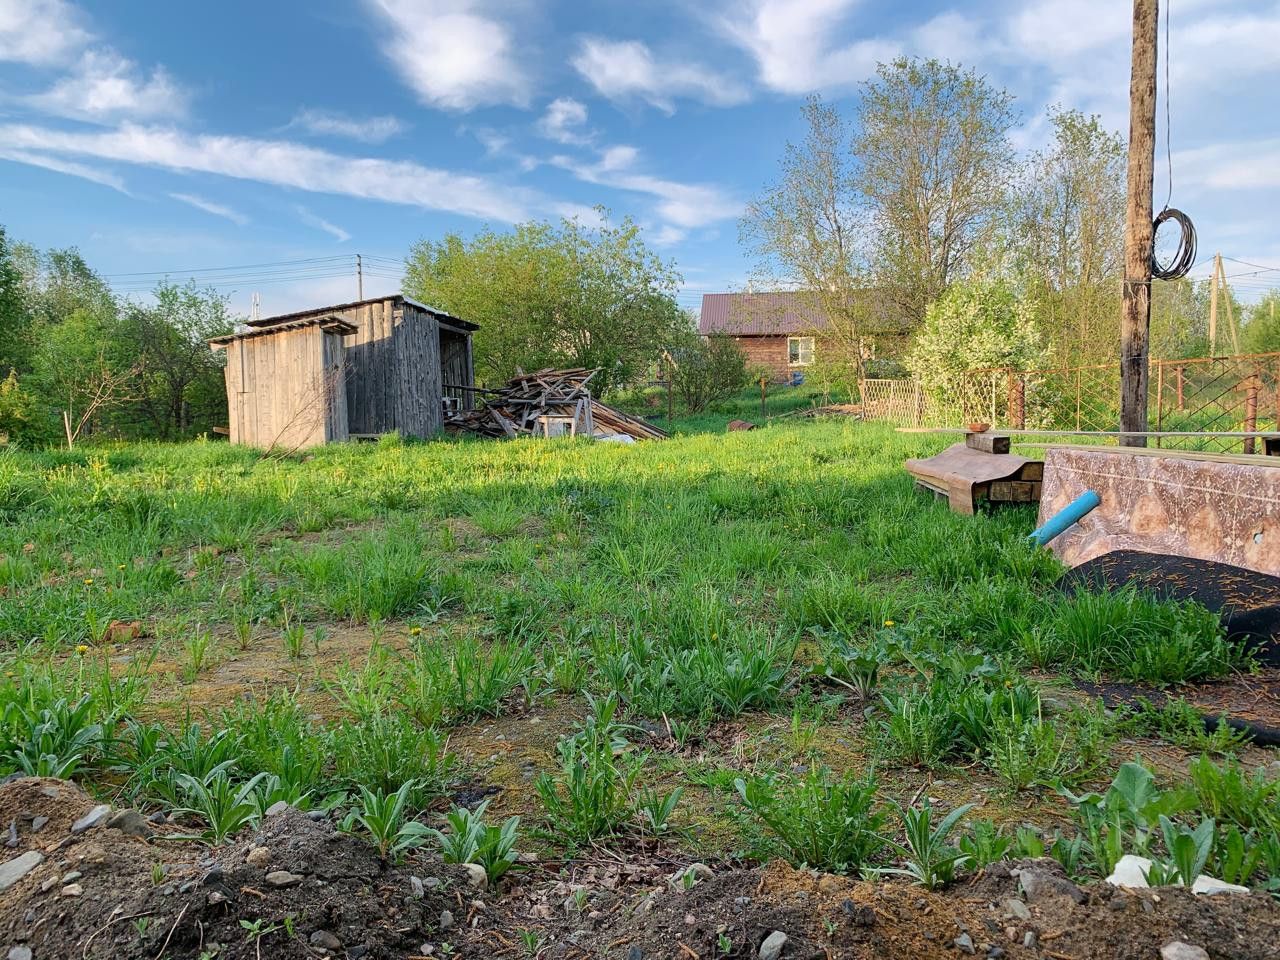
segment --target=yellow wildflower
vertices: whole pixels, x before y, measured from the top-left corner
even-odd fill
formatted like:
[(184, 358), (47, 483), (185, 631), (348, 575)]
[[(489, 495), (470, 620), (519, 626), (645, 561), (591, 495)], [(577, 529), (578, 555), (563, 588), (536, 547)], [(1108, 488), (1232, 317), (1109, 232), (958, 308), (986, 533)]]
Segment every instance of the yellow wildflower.
[(76, 646), (76, 652), (82, 655), (87, 653), (90, 649), (88, 645), (83, 643)]
[(423, 629), (419, 626), (412, 626), (409, 630), (410, 635), (415, 636), (420, 635)]
[(895, 620), (884, 620), (884, 627), (891, 627), (895, 626)]
[(83, 581), (84, 585), (88, 586), (93, 584), (94, 582), (93, 578), (85, 578)]

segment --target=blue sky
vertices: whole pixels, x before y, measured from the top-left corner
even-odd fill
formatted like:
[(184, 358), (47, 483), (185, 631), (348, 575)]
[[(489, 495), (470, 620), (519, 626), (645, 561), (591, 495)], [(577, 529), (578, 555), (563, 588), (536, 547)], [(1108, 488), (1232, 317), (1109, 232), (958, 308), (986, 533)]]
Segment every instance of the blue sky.
[[(258, 290), (264, 314), (354, 298), (353, 255), (370, 257), (366, 294), (396, 288), (396, 263), (415, 239), (589, 211), (596, 203), (635, 218), (686, 278), (680, 302), (696, 307), (702, 292), (741, 288), (753, 266), (738, 247), (737, 220), (744, 203), (772, 178), (785, 140), (800, 137), (799, 106), (810, 91), (849, 105), (877, 62), (901, 54), (931, 55), (976, 67), (1015, 94), (1023, 117), (1014, 139), (1025, 150), (1043, 143), (1045, 106), (1055, 103), (1099, 113), (1112, 128), (1126, 131), (1130, 6), (1125, 0), (1052, 0), (892, 3), (851, 0), (722, 0), (578, 4), (531, 0), (333, 0), (188, 3), (0, 0), (0, 220), (14, 237), (43, 246), (75, 246), (124, 293), (149, 287), (153, 272), (236, 267), (198, 277), (218, 284), (241, 310)], [(1266, 267), (1280, 267), (1280, 114), (1273, 97), (1280, 80), (1280, 3), (1257, 0), (1173, 0), (1171, 65), (1174, 203), (1191, 213), (1200, 228), (1200, 248)], [(1280, 271), (1263, 272), (1233, 261), (1228, 270), (1247, 299), (1280, 282)], [(1157, 207), (1165, 197), (1163, 152), (1158, 166)]]

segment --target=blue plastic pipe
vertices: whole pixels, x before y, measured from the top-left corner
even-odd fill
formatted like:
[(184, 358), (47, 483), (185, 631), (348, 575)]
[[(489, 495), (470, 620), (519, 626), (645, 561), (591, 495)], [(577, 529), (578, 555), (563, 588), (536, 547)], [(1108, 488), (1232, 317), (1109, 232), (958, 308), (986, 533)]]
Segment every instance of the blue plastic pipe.
[(1100, 497), (1096, 492), (1090, 490), (1083, 493), (1030, 534), (1030, 540), (1038, 546), (1044, 546), (1068, 529), (1101, 504)]

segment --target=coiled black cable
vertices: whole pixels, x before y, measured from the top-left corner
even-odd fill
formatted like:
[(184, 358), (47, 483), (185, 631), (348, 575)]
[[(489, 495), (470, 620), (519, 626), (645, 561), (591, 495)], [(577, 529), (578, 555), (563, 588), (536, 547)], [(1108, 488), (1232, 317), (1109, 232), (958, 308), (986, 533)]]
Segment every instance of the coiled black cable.
[[(1190, 271), (1196, 260), (1197, 238), (1194, 226), (1190, 218), (1183, 212), (1175, 208), (1166, 207), (1154, 220), (1151, 264), (1152, 274), (1155, 278), (1163, 280), (1174, 280), (1182, 278)], [(1170, 220), (1175, 221), (1180, 227), (1181, 235), (1177, 253), (1170, 263), (1164, 265), (1156, 258), (1154, 239), (1163, 224)]]

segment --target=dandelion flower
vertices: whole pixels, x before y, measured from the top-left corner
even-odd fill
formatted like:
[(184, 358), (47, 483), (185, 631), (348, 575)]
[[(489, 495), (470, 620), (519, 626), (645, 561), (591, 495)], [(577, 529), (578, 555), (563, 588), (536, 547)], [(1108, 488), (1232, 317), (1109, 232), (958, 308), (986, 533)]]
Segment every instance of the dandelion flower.
[(420, 635), (423, 629), (419, 626), (412, 626), (409, 630), (410, 635), (415, 636)]
[(84, 585), (88, 586), (93, 584), (94, 582), (93, 578), (85, 578), (83, 581)]
[(83, 643), (76, 646), (76, 652), (82, 655), (87, 653), (90, 649), (88, 645)]
[(891, 627), (895, 626), (895, 620), (884, 620), (884, 627)]

